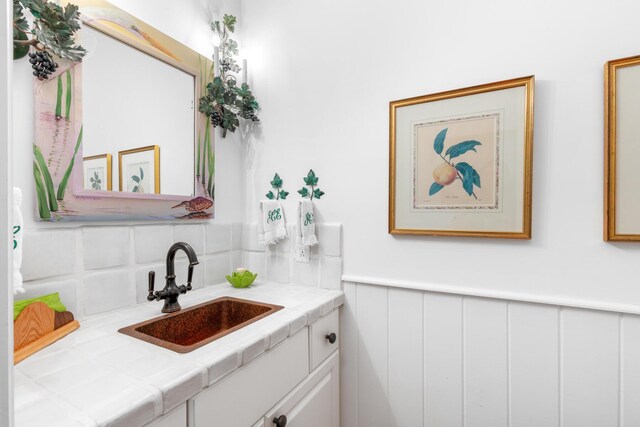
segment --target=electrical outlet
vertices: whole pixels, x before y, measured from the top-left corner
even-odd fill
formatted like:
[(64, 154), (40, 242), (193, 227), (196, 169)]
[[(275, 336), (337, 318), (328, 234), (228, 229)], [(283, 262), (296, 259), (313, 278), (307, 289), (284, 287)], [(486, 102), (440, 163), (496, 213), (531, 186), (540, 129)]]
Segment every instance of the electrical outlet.
[(295, 258), (296, 262), (307, 263), (311, 262), (310, 261), (309, 248), (305, 246), (300, 243), (297, 243), (295, 249)]

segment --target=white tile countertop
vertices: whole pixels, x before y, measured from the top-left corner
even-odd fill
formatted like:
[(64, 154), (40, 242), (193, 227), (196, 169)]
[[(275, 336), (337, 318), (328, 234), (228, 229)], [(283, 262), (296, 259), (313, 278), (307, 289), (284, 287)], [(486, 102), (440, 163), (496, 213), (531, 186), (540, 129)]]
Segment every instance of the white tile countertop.
[(281, 305), (286, 308), (187, 354), (181, 354), (116, 332), (120, 328), (162, 315), (162, 302), (153, 302), (134, 306), (83, 321), (79, 329), (15, 366), (15, 427), (48, 426), (141, 426), (170, 411), (205, 388), (246, 364), (288, 337), (343, 304), (344, 296), (341, 291), (312, 288), (294, 285), (257, 281), (250, 289), (234, 289), (228, 284), (215, 285), (194, 291), (180, 297), (180, 304), (185, 308), (223, 296), (230, 296)]

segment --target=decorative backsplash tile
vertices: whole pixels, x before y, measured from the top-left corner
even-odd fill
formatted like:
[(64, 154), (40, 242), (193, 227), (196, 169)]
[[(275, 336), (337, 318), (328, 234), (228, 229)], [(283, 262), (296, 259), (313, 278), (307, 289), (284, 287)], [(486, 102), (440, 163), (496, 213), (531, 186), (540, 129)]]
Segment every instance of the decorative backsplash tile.
[(111, 270), (109, 271), (103, 271), (87, 275), (84, 277), (81, 289), (82, 296), (81, 300), (83, 311), (82, 315), (90, 316), (99, 314), (126, 306), (132, 305), (136, 303), (136, 294), (135, 287), (131, 286), (131, 274), (126, 270)]
[(76, 266), (76, 230), (62, 229), (64, 230), (55, 229), (57, 230), (48, 230), (26, 231), (24, 235), (23, 248), (23, 256), (22, 273), (24, 281), (40, 279), (57, 276), (65, 276), (74, 274)]
[(131, 230), (127, 227), (87, 227), (82, 229), (83, 239), (83, 266), (85, 270), (101, 269), (104, 268), (122, 266), (129, 264), (130, 248), (130, 238)]
[(173, 242), (173, 227), (166, 225), (154, 226), (134, 227), (134, 236), (135, 258), (136, 263), (144, 263), (162, 261), (166, 258), (167, 251)]
[(227, 252), (231, 250), (232, 228), (231, 224), (224, 224), (213, 223), (205, 225), (206, 245), (206, 253), (209, 254), (221, 252)]
[[(189, 243), (197, 253), (200, 263), (195, 269), (193, 284), (194, 289), (226, 281), (224, 276), (240, 266), (245, 267), (259, 274), (261, 278), (281, 283), (299, 284), (304, 286), (340, 289), (342, 269), (342, 228), (340, 224), (318, 224), (319, 245), (311, 252), (311, 261), (307, 264), (295, 262), (291, 248), (295, 224), (288, 226), (289, 237), (272, 247), (257, 244), (257, 225), (237, 223), (182, 224), (97, 226), (30, 230), (25, 233), (23, 268), (25, 294), (18, 295), (16, 299), (24, 299), (59, 291), (63, 303), (78, 317), (82, 319), (135, 304), (147, 304), (148, 272), (153, 269), (156, 273), (155, 288), (160, 289), (164, 286), (166, 253), (172, 243), (182, 241)], [(176, 261), (177, 282), (186, 283), (187, 271), (186, 259), (180, 251)]]

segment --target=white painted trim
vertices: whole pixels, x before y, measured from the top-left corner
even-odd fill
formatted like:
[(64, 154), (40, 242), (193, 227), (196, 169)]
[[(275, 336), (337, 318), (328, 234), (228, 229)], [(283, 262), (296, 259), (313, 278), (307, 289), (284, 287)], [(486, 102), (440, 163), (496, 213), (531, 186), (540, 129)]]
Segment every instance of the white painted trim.
[(354, 283), (389, 287), (410, 289), (458, 295), (480, 297), (504, 300), (525, 302), (578, 308), (640, 315), (640, 304), (622, 304), (603, 301), (557, 296), (541, 295), (515, 292), (491, 290), (445, 284), (420, 282), (353, 275), (342, 275), (342, 281)]
[(0, 400), (0, 425), (9, 427), (13, 426), (13, 409), (14, 405), (13, 388), (13, 287), (12, 278), (13, 274), (12, 255), (12, 199), (13, 190), (12, 182), (12, 118), (11, 114), (12, 102), (12, 70), (13, 66), (12, 37), (12, 8), (13, 2), (6, 1), (0, 11), (0, 21), (5, 23), (0, 39), (0, 101), (0, 175), (0, 200), (6, 201), (0, 205), (0, 238), (0, 314), (0, 344)]

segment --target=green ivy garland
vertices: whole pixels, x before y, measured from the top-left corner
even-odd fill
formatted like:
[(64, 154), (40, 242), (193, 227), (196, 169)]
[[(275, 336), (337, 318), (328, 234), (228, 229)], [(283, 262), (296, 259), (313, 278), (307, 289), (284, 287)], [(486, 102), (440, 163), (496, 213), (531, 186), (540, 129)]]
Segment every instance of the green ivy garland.
[(211, 22), (211, 29), (220, 39), (219, 62), (219, 74), (206, 87), (206, 94), (199, 101), (199, 111), (209, 116), (214, 127), (221, 127), (223, 131), (222, 137), (226, 137), (227, 131), (235, 132), (240, 123), (240, 118), (254, 122), (260, 122), (257, 113), (260, 105), (253, 95), (249, 86), (245, 83), (238, 85), (236, 75), (241, 69), (235, 57), (238, 53), (238, 45), (236, 41), (230, 38), (230, 34), (234, 32), (237, 19), (232, 15), (224, 15), (222, 22), (217, 21)]
[[(40, 0), (13, 0), (13, 25), (14, 59), (19, 59), (27, 55), (31, 46), (38, 52), (52, 53), (61, 58), (79, 63), (86, 54), (86, 50), (81, 46), (76, 44), (74, 37), (76, 32), (80, 29), (79, 8), (73, 4), (68, 4), (63, 8), (52, 1)], [(25, 8), (33, 15), (33, 23), (31, 27), (24, 15)]]

